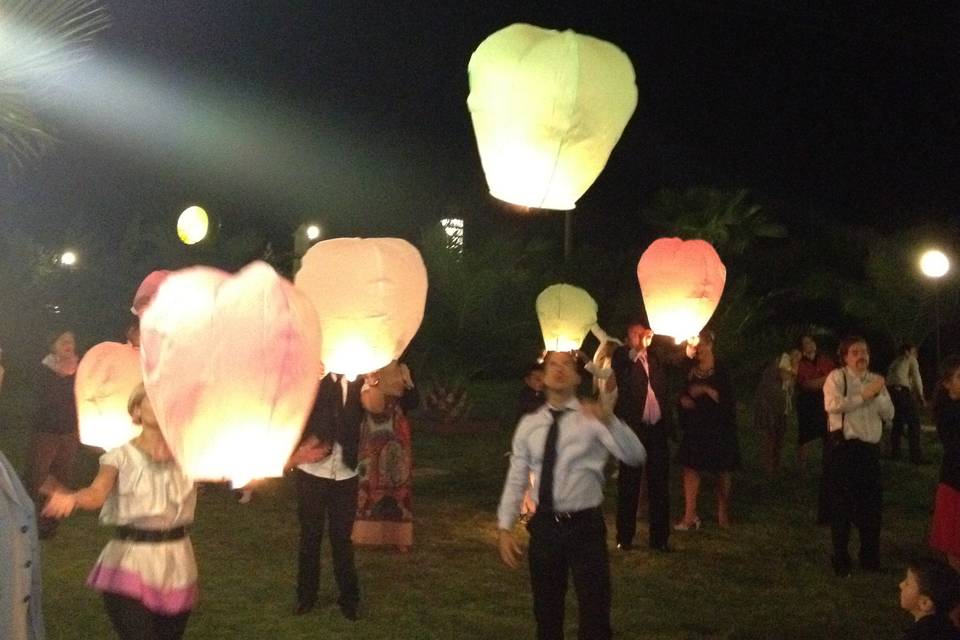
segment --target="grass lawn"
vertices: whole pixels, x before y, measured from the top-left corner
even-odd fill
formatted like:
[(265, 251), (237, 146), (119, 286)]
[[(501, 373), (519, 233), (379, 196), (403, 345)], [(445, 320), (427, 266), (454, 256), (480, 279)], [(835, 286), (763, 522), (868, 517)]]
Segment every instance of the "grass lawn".
[[(495, 511), (506, 467), (512, 426), (507, 418), (513, 407), (511, 393), (491, 392), (475, 406), (491, 419), (476, 423), (470, 433), (440, 434), (413, 425), (417, 473), (414, 491), (416, 522), (414, 551), (404, 556), (385, 549), (358, 548), (356, 558), (363, 599), (362, 620), (350, 624), (339, 615), (326, 542), (319, 609), (304, 617), (293, 616), (298, 528), (291, 482), (283, 478), (266, 482), (249, 505), (238, 505), (223, 485), (205, 485), (199, 497), (194, 541), (201, 579), (201, 602), (189, 621), (188, 639), (273, 640), (308, 638), (421, 639), (506, 639), (534, 637), (527, 570), (510, 571), (499, 563), (495, 545)], [(885, 504), (882, 549), (885, 572), (835, 580), (828, 566), (829, 531), (813, 524), (817, 464), (800, 474), (791, 462), (778, 478), (768, 479), (758, 469), (756, 435), (743, 426), (741, 436), (745, 466), (735, 477), (734, 526), (722, 531), (715, 524), (711, 482), (705, 482), (700, 511), (706, 525), (698, 532), (675, 532), (671, 538), (675, 553), (656, 556), (645, 551), (645, 515), (639, 526), (640, 550), (624, 555), (611, 548), (614, 628), (619, 638), (896, 638), (909, 619), (898, 608), (897, 588), (907, 556), (924, 550), (938, 467), (885, 463)], [(56, 537), (43, 543), (44, 607), (50, 640), (113, 638), (99, 596), (84, 586), (85, 577), (109, 535), (93, 513), (79, 513), (63, 524)], [(0, 421), (0, 447), (20, 470), (25, 452), (24, 411), (8, 392)], [(77, 479), (89, 482), (96, 470), (96, 453), (83, 451), (77, 466)], [(571, 589), (568, 599), (568, 637), (576, 637), (576, 608)], [(605, 509), (612, 539), (614, 483), (609, 481)], [(674, 517), (681, 512), (679, 477), (671, 483)], [(931, 434), (924, 434), (927, 454), (938, 463), (940, 451)]]

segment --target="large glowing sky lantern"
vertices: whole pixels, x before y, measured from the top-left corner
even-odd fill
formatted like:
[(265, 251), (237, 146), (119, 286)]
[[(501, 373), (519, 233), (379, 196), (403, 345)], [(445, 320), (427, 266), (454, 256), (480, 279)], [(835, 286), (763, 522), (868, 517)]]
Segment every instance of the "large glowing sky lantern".
[(322, 359), (326, 371), (345, 375), (350, 378), (382, 368), (401, 355), (418, 330), (423, 318), (427, 289), (427, 272), (419, 251), (405, 240), (393, 238), (339, 238), (319, 242), (307, 251), (295, 279), (296, 286), (308, 296), (316, 309), (324, 335)]
[(187, 474), (195, 479), (214, 480), (228, 479), (237, 487), (254, 478), (279, 476), (300, 435), (314, 400), (320, 374), (320, 330), (316, 315), (306, 297), (263, 262), (254, 262), (233, 276), (211, 267), (194, 267), (169, 274), (141, 318), (141, 359), (145, 386), (167, 443)]
[(702, 240), (685, 241), (678, 238), (662, 238), (653, 242), (642, 255), (638, 263), (637, 274), (650, 327), (655, 333), (671, 336), (678, 342), (697, 335), (707, 323), (717, 307), (725, 284), (726, 269), (712, 245)]
[(152, 272), (146, 276), (139, 286), (135, 293), (131, 311), (135, 315), (140, 316), (152, 300), (163, 281), (169, 276), (170, 271), (166, 270), (158, 270)]
[(570, 351), (580, 349), (586, 335), (597, 322), (597, 304), (585, 290), (568, 284), (556, 284), (548, 287), (539, 294), (536, 300), (536, 308), (546, 351)]
[(568, 30), (560, 32), (525, 24), (513, 24), (487, 37), (472, 54), (468, 67), (470, 90), (468, 102), (483, 168), (492, 196), (522, 206), (569, 211), (600, 174), (635, 109), (638, 96), (633, 66), (625, 53), (609, 42)]
[(80, 440), (83, 444), (108, 450), (120, 446), (139, 434), (142, 428), (132, 423), (126, 406), (130, 394), (141, 382), (140, 352), (130, 344), (103, 342), (89, 349), (81, 360), (76, 372), (75, 389), (79, 426)]

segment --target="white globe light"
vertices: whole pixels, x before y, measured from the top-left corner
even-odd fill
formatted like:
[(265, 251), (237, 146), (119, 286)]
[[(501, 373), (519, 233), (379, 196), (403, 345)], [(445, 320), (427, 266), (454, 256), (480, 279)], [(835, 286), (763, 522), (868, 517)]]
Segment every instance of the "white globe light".
[(320, 227), (314, 224), (308, 226), (305, 231), (306, 237), (312, 241), (317, 239), (320, 237), (321, 231)]
[(195, 244), (205, 238), (209, 229), (209, 218), (207, 212), (201, 207), (193, 205), (187, 208), (179, 216), (177, 224), (177, 232), (180, 239), (184, 244), (191, 245)]
[(942, 252), (938, 250), (929, 250), (923, 254), (920, 260), (920, 269), (925, 276), (933, 278), (940, 278), (947, 274), (950, 268), (950, 263), (948, 257)]
[(71, 251), (65, 251), (60, 258), (60, 263), (65, 266), (74, 266), (77, 261), (77, 256), (75, 252)]

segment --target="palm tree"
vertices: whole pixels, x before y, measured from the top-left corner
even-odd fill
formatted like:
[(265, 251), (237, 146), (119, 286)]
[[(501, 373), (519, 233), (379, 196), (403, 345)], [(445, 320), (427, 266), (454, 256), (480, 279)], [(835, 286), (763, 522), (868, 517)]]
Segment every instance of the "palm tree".
[(711, 242), (721, 256), (742, 256), (757, 238), (782, 238), (787, 236), (784, 226), (769, 219), (760, 205), (747, 202), (748, 190), (727, 191), (708, 187), (694, 187), (682, 192), (671, 189), (663, 189), (657, 192), (652, 203), (643, 213), (650, 223), (684, 239), (702, 239)]
[(57, 76), (83, 60), (95, 34), (107, 26), (109, 19), (105, 9), (95, 0), (0, 0), (0, 155), (5, 156), (10, 167), (21, 166), (39, 157), (51, 147), (56, 140), (37, 112), (37, 105), (52, 99)]

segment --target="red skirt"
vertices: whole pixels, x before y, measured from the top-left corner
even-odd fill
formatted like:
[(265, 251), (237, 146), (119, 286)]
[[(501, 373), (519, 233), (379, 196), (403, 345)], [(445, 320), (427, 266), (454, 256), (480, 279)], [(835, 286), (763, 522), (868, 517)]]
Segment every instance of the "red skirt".
[(960, 557), (960, 491), (940, 482), (937, 488), (930, 544), (933, 548), (946, 554)]

